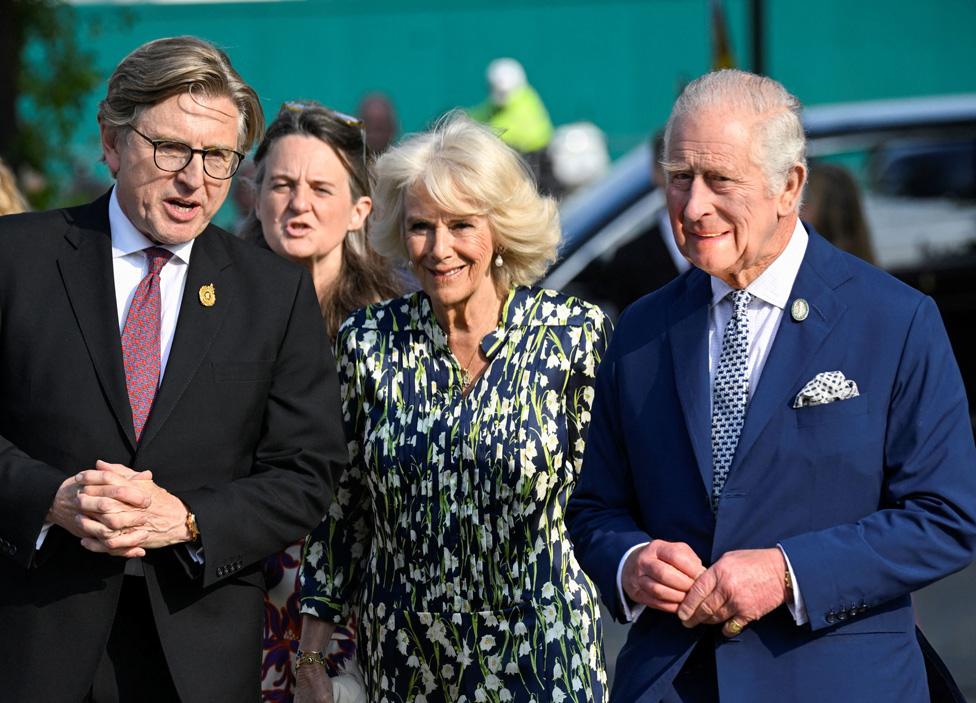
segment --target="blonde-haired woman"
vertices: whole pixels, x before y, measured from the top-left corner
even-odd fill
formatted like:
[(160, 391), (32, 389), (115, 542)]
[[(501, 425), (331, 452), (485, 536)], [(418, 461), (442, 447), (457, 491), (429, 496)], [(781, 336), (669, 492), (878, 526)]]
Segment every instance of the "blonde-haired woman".
[[(378, 252), (408, 263), (423, 290), (355, 313), (341, 328), (336, 346), (352, 465), (341, 478), (330, 517), (308, 538), (302, 569), (303, 652), (310, 662), (324, 649), (351, 602), (359, 604), (359, 656), (370, 701), (604, 701), (607, 695), (598, 606), (594, 587), (577, 565), (563, 522), (563, 511), (579, 470), (597, 366), (608, 341), (609, 326), (600, 309), (574, 298), (532, 287), (555, 256), (560, 234), (554, 201), (540, 196), (522, 160), (488, 129), (453, 113), (428, 133), (414, 136), (380, 158), (376, 165), (378, 217), (371, 240)], [(331, 686), (323, 667), (307, 666), (299, 671), (297, 701), (330, 701)]]

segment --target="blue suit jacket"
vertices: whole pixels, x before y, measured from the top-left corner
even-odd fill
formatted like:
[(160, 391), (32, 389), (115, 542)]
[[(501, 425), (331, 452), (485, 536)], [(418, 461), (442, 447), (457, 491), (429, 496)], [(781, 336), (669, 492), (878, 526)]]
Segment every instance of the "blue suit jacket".
[[(809, 228), (811, 238), (789, 300), (805, 298), (811, 310), (803, 322), (784, 316), (750, 405), (717, 516), (711, 513), (710, 392), (707, 355), (709, 276), (695, 268), (631, 306), (621, 319), (600, 370), (582, 474), (566, 515), (577, 556), (618, 618), (621, 614), (615, 586), (618, 563), (629, 547), (655, 538), (688, 543), (708, 566), (729, 550), (783, 546), (792, 563), (811, 621), (798, 627), (783, 606), (751, 625), (739, 636), (727, 641), (706, 625), (687, 631), (675, 616), (647, 609), (634, 624), (617, 662), (613, 701), (660, 701), (694, 644), (705, 635), (713, 644), (722, 703), (730, 701), (928, 701), (923, 663), (914, 632), (909, 593), (968, 565), (976, 546), (976, 455), (963, 384), (938, 312), (931, 299), (827, 243)], [(858, 383), (860, 397), (793, 410), (793, 398), (817, 373), (838, 370)]]

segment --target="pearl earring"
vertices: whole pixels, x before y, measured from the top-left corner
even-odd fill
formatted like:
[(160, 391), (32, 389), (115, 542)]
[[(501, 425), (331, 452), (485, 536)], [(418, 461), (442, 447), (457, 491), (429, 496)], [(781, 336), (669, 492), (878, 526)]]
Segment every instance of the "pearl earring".
[(499, 268), (503, 266), (504, 262), (500, 252), (495, 256), (494, 263), (495, 267)]

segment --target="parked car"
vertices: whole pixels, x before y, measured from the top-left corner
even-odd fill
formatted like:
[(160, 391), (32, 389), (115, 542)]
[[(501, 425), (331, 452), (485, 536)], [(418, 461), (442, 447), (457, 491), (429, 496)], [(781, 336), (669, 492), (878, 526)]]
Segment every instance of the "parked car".
[[(976, 335), (969, 333), (976, 316), (976, 94), (850, 103), (810, 107), (802, 117), (808, 137), (808, 159), (841, 164), (851, 171), (863, 190), (863, 202), (877, 263), (900, 279), (932, 296), (939, 306), (964, 377), (972, 417), (976, 420)], [(652, 184), (650, 144), (644, 143), (617, 161), (604, 179), (567, 199), (560, 208), (564, 237), (560, 257), (542, 284), (574, 293), (604, 305), (612, 316), (631, 300), (607, 302), (607, 291), (619, 289), (621, 281), (601, 279), (601, 264), (623, 247), (649, 231), (664, 204), (663, 193)], [(628, 269), (627, 276), (646, 276), (640, 261)]]

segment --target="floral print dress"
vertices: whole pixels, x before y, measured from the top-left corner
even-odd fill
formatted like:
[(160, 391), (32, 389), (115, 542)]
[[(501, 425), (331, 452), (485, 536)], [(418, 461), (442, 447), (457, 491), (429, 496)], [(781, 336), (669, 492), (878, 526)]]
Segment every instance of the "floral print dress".
[(610, 325), (598, 307), (546, 289), (517, 288), (509, 292), (498, 327), (481, 341), (489, 365), (465, 394), (462, 370), (432, 312), (429, 298), (421, 292), (373, 305), (353, 315), (340, 330), (336, 345), (351, 465), (341, 477), (329, 516), (307, 539), (302, 566), (302, 612), (342, 624), (352, 603), (359, 607), (358, 653), (371, 703), (409, 703), (509, 701), (606, 701), (607, 691), (599, 609), (594, 586), (577, 563), (564, 525), (564, 510), (580, 468), (597, 367), (608, 342)]

